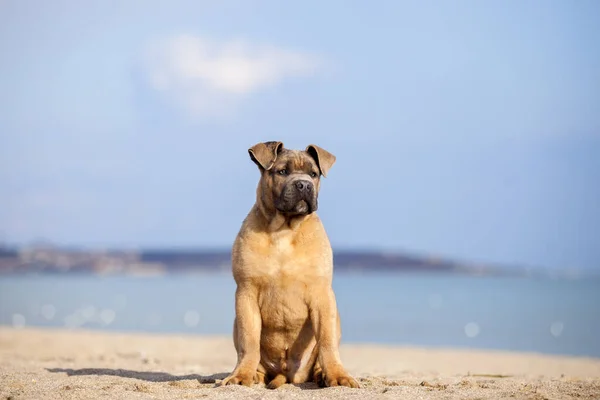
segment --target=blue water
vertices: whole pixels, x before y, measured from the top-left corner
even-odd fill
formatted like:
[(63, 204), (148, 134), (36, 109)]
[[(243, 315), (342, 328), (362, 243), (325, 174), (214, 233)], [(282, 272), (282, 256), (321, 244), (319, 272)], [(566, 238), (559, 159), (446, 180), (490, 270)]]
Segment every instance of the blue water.
[[(479, 277), (433, 274), (337, 274), (334, 279), (334, 287), (342, 320), (343, 342), (364, 342), (432, 346), (484, 348), (600, 357), (600, 280), (556, 280), (536, 278)], [(147, 278), (120, 276), (63, 275), (13, 276), (0, 277), (0, 324), (22, 326), (61, 326), (108, 330), (231, 335), (234, 312), (234, 282), (229, 274), (207, 274), (203, 275), (175, 275)]]

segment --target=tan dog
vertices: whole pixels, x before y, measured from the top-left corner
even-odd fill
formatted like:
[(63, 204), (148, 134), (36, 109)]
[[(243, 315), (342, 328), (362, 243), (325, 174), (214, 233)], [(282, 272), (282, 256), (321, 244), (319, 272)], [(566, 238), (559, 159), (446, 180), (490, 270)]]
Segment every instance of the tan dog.
[(238, 355), (237, 365), (231, 375), (222, 381), (222, 385), (264, 383), (274, 389), (286, 383), (301, 383), (313, 380), (320, 385), (358, 387), (357, 381), (346, 372), (341, 362), (338, 349), (341, 336), (340, 321), (332, 285), (333, 260), (331, 247), (323, 225), (316, 214), (321, 175), (325, 176), (335, 161), (335, 156), (312, 144), (303, 151), (285, 149), (281, 142), (258, 143), (248, 150), (251, 158), (259, 167), (261, 178), (258, 186), (256, 203), (244, 221), (233, 246), (232, 257), (233, 275), (237, 285), (235, 300), (234, 344)]

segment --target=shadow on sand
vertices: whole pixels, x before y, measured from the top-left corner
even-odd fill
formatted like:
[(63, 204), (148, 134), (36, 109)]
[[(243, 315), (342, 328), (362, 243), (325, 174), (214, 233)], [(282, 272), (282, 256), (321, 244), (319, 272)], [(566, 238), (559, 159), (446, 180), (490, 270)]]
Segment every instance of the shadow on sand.
[(152, 382), (167, 382), (187, 380), (197, 380), (202, 384), (216, 383), (217, 380), (221, 380), (228, 376), (228, 373), (219, 373), (205, 376), (196, 374), (184, 375), (178, 376), (163, 372), (134, 371), (130, 370), (122, 369), (92, 368), (76, 369), (54, 368), (47, 368), (47, 371), (54, 373), (65, 373), (69, 376), (82, 376), (86, 375), (107, 376), (114, 376), (137, 379)]
[[(126, 378), (130, 378), (152, 382), (168, 382), (188, 380), (196, 380), (201, 384), (216, 384), (217, 380), (223, 380), (230, 374), (226, 372), (207, 375), (190, 374), (178, 376), (163, 372), (141, 371), (135, 371), (123, 369), (91, 368), (77, 369), (55, 368), (47, 368), (46, 371), (53, 373), (65, 373), (69, 376), (83, 376), (87, 375), (104, 376), (114, 376)], [(304, 390), (309, 390), (322, 389), (317, 383), (311, 382), (295, 384), (292, 385)]]

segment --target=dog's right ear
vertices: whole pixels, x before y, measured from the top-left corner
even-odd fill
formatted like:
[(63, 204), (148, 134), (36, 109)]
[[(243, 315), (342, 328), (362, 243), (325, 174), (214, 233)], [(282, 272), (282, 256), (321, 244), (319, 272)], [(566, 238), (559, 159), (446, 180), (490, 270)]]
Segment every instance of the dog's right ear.
[(268, 141), (270, 142), (259, 143), (251, 147), (248, 152), (252, 161), (256, 163), (261, 170), (268, 170), (272, 167), (276, 160), (279, 153), (283, 148), (283, 143), (276, 141)]

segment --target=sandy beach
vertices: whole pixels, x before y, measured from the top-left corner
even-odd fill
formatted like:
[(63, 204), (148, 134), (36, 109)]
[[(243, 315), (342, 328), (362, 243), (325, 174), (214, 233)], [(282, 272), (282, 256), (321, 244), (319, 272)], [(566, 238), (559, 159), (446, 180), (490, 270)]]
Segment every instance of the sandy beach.
[(251, 388), (236, 386), (219, 387), (217, 383), (228, 374), (235, 364), (235, 353), (230, 337), (107, 333), (95, 331), (39, 329), (30, 328), (18, 329), (3, 327), (0, 331), (0, 399), (193, 399), (206, 398), (277, 399), (281, 398), (316, 399), (369, 399), (392, 398), (445, 399), (557, 399), (574, 398), (585, 399), (600, 398), (600, 359), (475, 350), (442, 349), (345, 344), (341, 348), (341, 356), (347, 368), (360, 382), (362, 389), (320, 388), (311, 383), (296, 386), (287, 384), (275, 391), (256, 385)]

